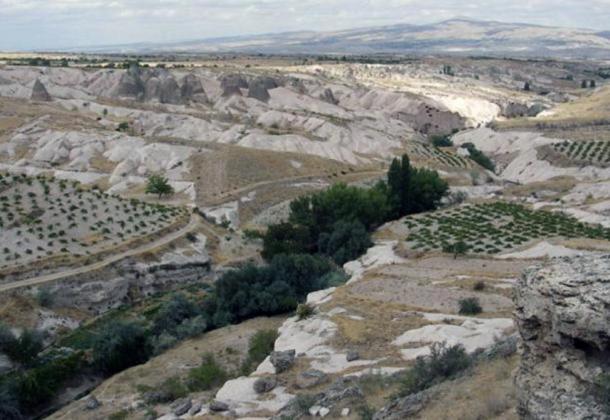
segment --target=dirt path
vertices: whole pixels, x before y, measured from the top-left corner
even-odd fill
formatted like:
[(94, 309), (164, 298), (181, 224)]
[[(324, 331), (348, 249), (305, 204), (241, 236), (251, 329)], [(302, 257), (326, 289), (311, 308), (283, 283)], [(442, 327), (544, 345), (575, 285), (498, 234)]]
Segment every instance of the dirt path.
[(193, 214), (188, 225), (180, 229), (154, 241), (124, 252), (110, 256), (96, 263), (56, 273), (35, 277), (6, 284), (0, 286), (0, 293), (16, 289), (43, 284), (59, 280), (65, 278), (98, 270), (123, 259), (148, 252), (160, 247), (168, 244), (182, 237), (201, 225), (199, 216)]
[[(299, 176), (285, 178), (262, 181), (244, 186), (213, 197), (206, 205), (218, 205), (223, 203), (238, 196), (264, 186), (302, 181), (310, 181), (318, 179), (328, 179), (328, 176), (303, 175)], [(364, 171), (362, 172), (354, 172), (351, 176), (362, 178), (376, 176), (385, 173), (385, 171)]]

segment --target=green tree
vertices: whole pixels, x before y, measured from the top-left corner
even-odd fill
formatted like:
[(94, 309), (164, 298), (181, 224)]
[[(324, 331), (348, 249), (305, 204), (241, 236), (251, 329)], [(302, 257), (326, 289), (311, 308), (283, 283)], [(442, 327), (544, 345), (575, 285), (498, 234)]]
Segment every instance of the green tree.
[(460, 255), (464, 255), (468, 252), (468, 248), (467, 244), (463, 241), (458, 241), (458, 242), (445, 246), (443, 249), (444, 252), (453, 254), (455, 260)]
[(159, 175), (151, 175), (148, 179), (146, 189), (146, 194), (157, 194), (160, 200), (164, 196), (170, 195), (174, 193), (173, 187), (169, 184), (168, 179)]
[(107, 325), (98, 335), (94, 340), (92, 349), (94, 365), (104, 373), (109, 374), (119, 372), (129, 367), (145, 362), (151, 353), (146, 334), (142, 327), (134, 323), (119, 322)]
[(36, 331), (25, 329), (18, 338), (8, 331), (8, 335), (6, 329), (2, 328), (0, 332), (0, 351), (4, 352), (12, 361), (25, 365), (31, 364), (36, 358), (43, 348), (43, 340), (41, 334)]
[(291, 254), (308, 253), (313, 251), (311, 234), (308, 226), (296, 225), (289, 223), (283, 223), (269, 226), (268, 230), (263, 239), (263, 248), (261, 255), (265, 260), (270, 261), (277, 255), (284, 254)]
[(399, 161), (399, 159), (394, 159), (389, 169), (388, 174), (389, 201), (392, 208), (393, 216), (397, 218), (409, 213), (412, 206), (410, 194), (412, 185), (411, 179), (412, 173), (412, 169), (408, 155), (404, 154)]
[(342, 221), (336, 223), (331, 233), (323, 233), (320, 237), (318, 243), (319, 252), (332, 258), (340, 266), (362, 255), (372, 244), (370, 236), (363, 224), (358, 221)]

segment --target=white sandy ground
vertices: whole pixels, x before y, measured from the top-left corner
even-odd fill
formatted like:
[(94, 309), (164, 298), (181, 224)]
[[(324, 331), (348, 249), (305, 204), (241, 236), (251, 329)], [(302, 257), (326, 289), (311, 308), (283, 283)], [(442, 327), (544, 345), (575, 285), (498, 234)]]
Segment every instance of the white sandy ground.
[[(495, 341), (513, 328), (513, 320), (504, 318), (494, 319), (485, 319), (441, 314), (421, 313), (425, 320), (439, 324), (429, 325), (408, 331), (398, 337), (393, 342), (394, 346), (401, 347), (401, 354), (405, 360), (413, 360), (420, 356), (430, 355), (431, 344), (445, 342), (448, 346), (462, 345), (467, 352), (471, 353), (480, 348), (486, 348), (493, 345)], [(458, 325), (449, 324), (445, 322), (454, 322)]]

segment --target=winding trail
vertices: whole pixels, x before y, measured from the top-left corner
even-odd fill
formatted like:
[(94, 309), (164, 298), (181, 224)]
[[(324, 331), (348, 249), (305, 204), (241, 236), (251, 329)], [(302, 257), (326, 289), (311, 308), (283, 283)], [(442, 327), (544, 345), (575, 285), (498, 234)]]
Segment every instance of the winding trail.
[(199, 227), (201, 222), (199, 216), (192, 214), (189, 224), (180, 229), (154, 241), (118, 254), (112, 255), (98, 262), (80, 267), (46, 275), (39, 276), (6, 284), (0, 285), (0, 293), (26, 287), (34, 286), (51, 282), (101, 269), (107, 266), (123, 259), (148, 252), (157, 248), (168, 244), (184, 236), (188, 233)]

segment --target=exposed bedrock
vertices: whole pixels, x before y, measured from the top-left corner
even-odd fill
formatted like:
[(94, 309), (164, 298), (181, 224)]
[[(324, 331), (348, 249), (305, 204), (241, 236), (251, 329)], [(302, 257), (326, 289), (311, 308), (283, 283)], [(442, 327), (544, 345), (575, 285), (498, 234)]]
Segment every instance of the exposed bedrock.
[(43, 83), (38, 79), (34, 83), (31, 95), (31, 100), (36, 101), (47, 102), (52, 101), (52, 97), (51, 97)]
[(516, 307), (515, 314), (523, 344), (523, 353), (521, 363), (516, 379), (516, 388), (519, 400), (519, 414), (526, 419), (597, 419), (608, 418), (608, 408), (604, 406), (597, 384), (603, 376), (609, 373), (610, 359), (610, 256), (586, 256), (552, 261), (540, 267), (528, 270), (521, 279), (515, 293)]
[(530, 117), (536, 116), (540, 113), (545, 109), (544, 105), (538, 103), (530, 105), (519, 103), (513, 102), (509, 102), (502, 105), (502, 115), (507, 118)]
[(243, 76), (236, 74), (225, 75), (221, 80), (222, 97), (229, 97), (235, 95), (241, 96), (242, 94), (241, 89), (249, 89), (249, 83)]
[(442, 110), (424, 103), (417, 106), (417, 111), (414, 113), (396, 112), (392, 117), (400, 120), (412, 126), (415, 130), (424, 134), (449, 134), (456, 130), (460, 130), (466, 127), (466, 120), (458, 114), (450, 111)]
[(183, 100), (195, 102), (200, 103), (204, 103), (208, 102), (208, 98), (201, 82), (194, 74), (187, 74), (181, 81), (181, 93)]
[(195, 282), (210, 274), (210, 259), (206, 256), (200, 256), (191, 260), (177, 263), (164, 263), (148, 264), (138, 263), (129, 259), (121, 262), (112, 267), (99, 272), (93, 272), (86, 275), (74, 276), (45, 287), (52, 295), (56, 306), (63, 307), (77, 308), (97, 315), (131, 302), (138, 301), (143, 298), (161, 292), (172, 290), (178, 286)]

